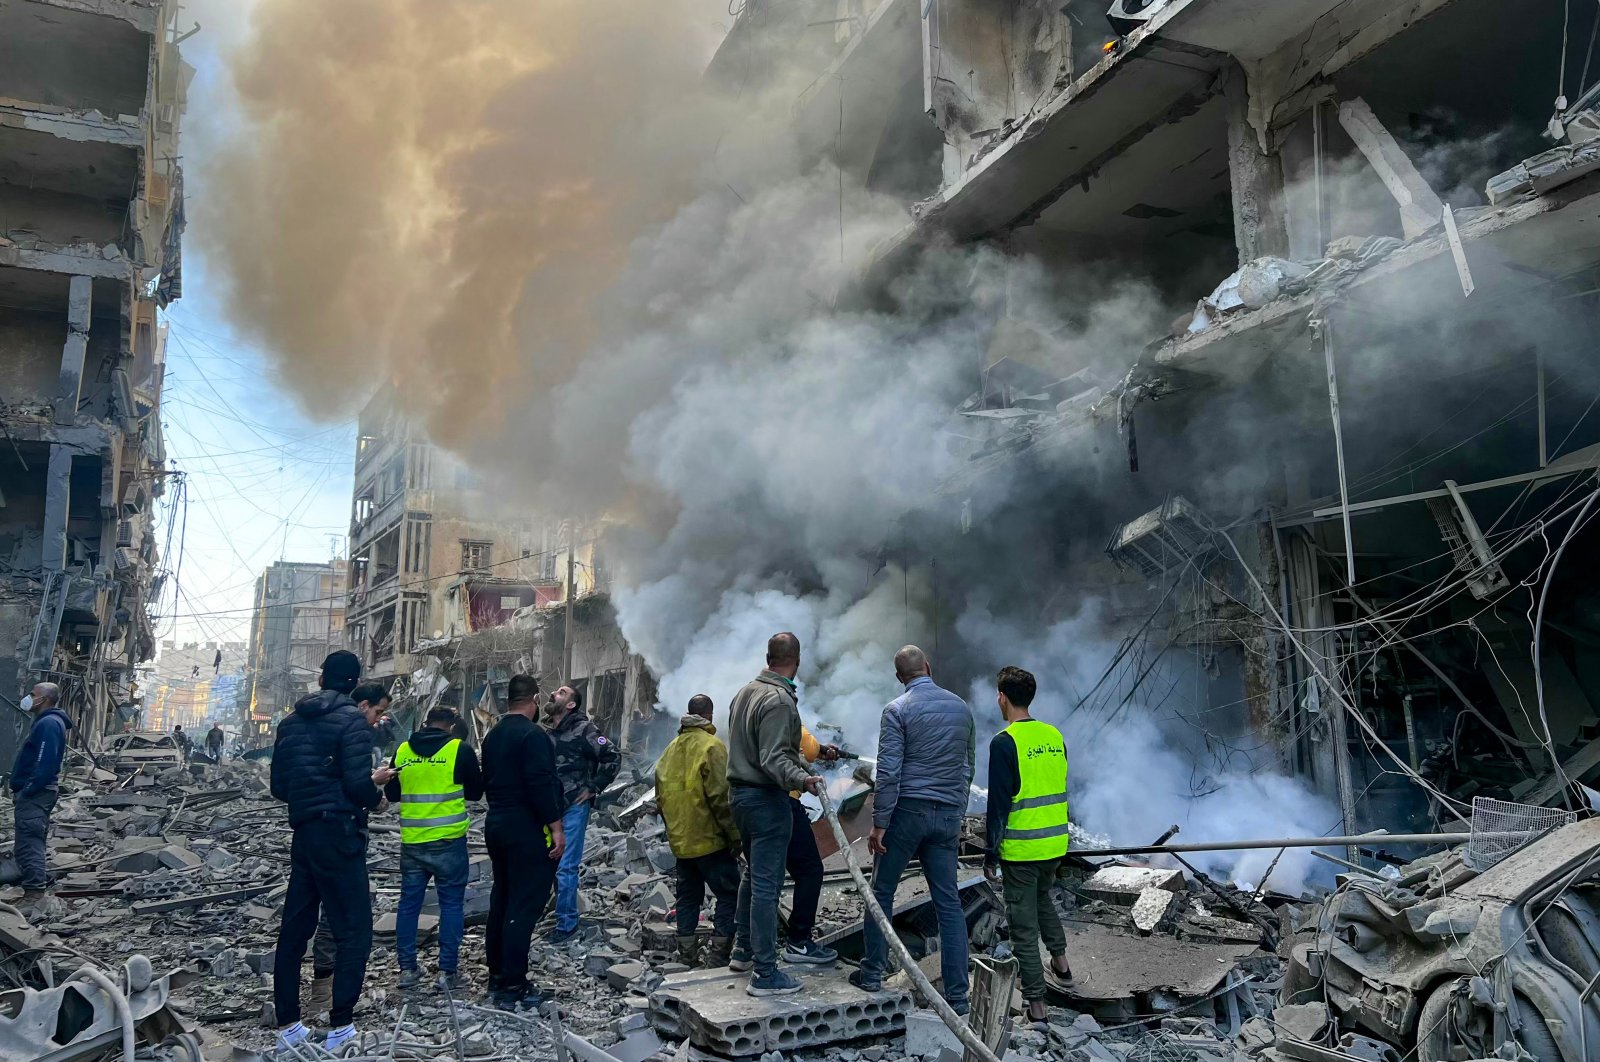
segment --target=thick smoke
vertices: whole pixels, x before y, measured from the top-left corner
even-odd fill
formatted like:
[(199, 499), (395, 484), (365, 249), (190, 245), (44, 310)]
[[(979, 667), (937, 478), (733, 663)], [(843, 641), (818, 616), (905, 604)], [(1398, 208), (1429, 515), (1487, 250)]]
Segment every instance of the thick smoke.
[(1105, 666), (1114, 637), (1091, 619), (1041, 620), (1067, 560), (1100, 547), (1098, 464), (1083, 453), (1004, 465), (982, 477), (983, 501), (969, 536), (959, 528), (963, 499), (939, 488), (967, 470), (985, 429), (951, 412), (973, 392), (1000, 318), (1043, 340), (1056, 375), (1104, 367), (1162, 330), (1174, 311), (1138, 280), (1081, 274), (1068, 285), (1041, 268), (986, 249), (938, 252), (897, 285), (890, 309), (841, 309), (840, 300), (881, 243), (910, 220), (901, 203), (842, 185), (828, 164), (802, 165), (783, 135), (801, 76), (715, 98), (698, 76), (707, 50), (683, 4), (486, 2), (464, 8), (420, 0), (257, 0), (255, 39), (237, 65), (247, 125), (215, 169), (204, 229), (231, 279), (235, 317), (283, 358), (286, 377), (316, 410), (340, 409), (388, 378), (438, 440), (470, 456), (486, 478), (551, 517), (614, 518), (615, 601), (624, 636), (660, 678), (661, 703), (672, 712), (703, 691), (722, 708), (760, 666), (767, 635), (793, 629), (803, 640), (802, 699), (810, 719), (835, 723), (861, 752), (873, 750), (880, 707), (898, 692), (890, 658), (907, 641), (938, 649), (936, 672), (994, 728), (990, 674), (1017, 662), (1041, 675), (1041, 715), (1064, 723), (1072, 742), (1077, 818), (1120, 841), (1146, 841), (1176, 820), (1193, 836), (1321, 832), (1333, 817), (1288, 780), (1234, 763), (1197, 796), (1195, 752), (1155, 724), (1156, 707), (1137, 701), (1108, 726), (1069, 712), (1069, 685), (1085, 689)]

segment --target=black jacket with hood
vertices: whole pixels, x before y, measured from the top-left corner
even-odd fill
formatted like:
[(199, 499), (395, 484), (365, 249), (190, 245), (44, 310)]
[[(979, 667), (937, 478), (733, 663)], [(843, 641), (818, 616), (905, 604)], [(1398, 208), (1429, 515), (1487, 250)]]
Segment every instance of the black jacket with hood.
[(287, 804), (290, 826), (297, 827), (318, 819), (347, 819), (364, 829), (367, 813), (378, 805), (383, 795), (372, 781), (372, 735), (363, 715), (348, 694), (326, 689), (302, 698), (277, 728), (269, 784), (274, 798)]
[[(457, 754), (453, 780), (464, 789), (464, 799), (471, 801), (481, 800), (484, 795), (484, 779), (477, 756), (472, 747), (463, 741)], [(425, 727), (412, 733), (405, 743), (420, 757), (431, 757), (457, 736), (450, 731), (429, 727)], [(391, 803), (399, 803), (403, 794), (401, 780), (399, 776), (385, 785), (385, 795)], [(392, 767), (397, 764), (398, 747), (389, 762)]]
[(549, 730), (555, 749), (556, 769), (563, 791), (564, 804), (570, 808), (581, 791), (588, 790), (595, 799), (617, 778), (621, 764), (621, 754), (580, 707), (571, 711), (555, 726)]

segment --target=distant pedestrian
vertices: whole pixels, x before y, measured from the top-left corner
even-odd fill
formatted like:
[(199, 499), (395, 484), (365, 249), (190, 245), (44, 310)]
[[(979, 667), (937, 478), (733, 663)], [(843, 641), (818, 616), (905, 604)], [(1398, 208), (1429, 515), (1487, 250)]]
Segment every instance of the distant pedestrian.
[(505, 1010), (536, 1009), (547, 998), (527, 980), (529, 947), (534, 929), (548, 904), (554, 884), (556, 868), (565, 848), (562, 789), (556, 771), (555, 749), (550, 735), (536, 723), (539, 712), (539, 686), (532, 676), (516, 675), (509, 681), (507, 711), (484, 739), (481, 758), (488, 809), (484, 835), (494, 874), (485, 943), (493, 1004)]
[[(959, 1015), (969, 1011), (968, 928), (957, 885), (960, 832), (970, 794), (975, 758), (975, 721), (964, 699), (934, 684), (928, 659), (920, 648), (908, 644), (894, 658), (895, 671), (906, 692), (886, 706), (881, 719), (872, 828), (868, 848), (874, 854), (873, 891), (885, 914), (892, 916), (894, 896), (903, 873), (913, 857), (920, 861), (939, 924), (942, 986), (945, 999)], [(864, 918), (863, 961), (849, 979), (858, 988), (877, 992), (888, 964), (887, 941), (870, 913)]]
[(226, 736), (219, 723), (214, 723), (212, 728), (206, 735), (205, 744), (209, 755), (215, 763), (220, 764), (223, 760), (223, 753), (226, 740)]
[(755, 997), (799, 992), (802, 983), (778, 967), (777, 935), (778, 907), (793, 824), (789, 790), (821, 791), (822, 778), (812, 775), (802, 760), (800, 749), (802, 727), (797, 704), (795, 681), (801, 658), (799, 639), (790, 632), (773, 635), (767, 645), (767, 667), (740, 690), (730, 706), (728, 774), (733, 814), (741, 836), (746, 865), (739, 891), (735, 944), (730, 969), (754, 970), (746, 992)]
[(470, 821), (466, 803), (483, 798), (483, 777), (474, 750), (451, 733), (457, 714), (448, 706), (437, 706), (429, 710), (424, 726), (399, 745), (391, 764), (399, 774), (386, 785), (386, 798), (400, 806), (401, 844), (400, 858), (401, 892), (396, 914), (396, 956), (400, 971), (398, 987), (406, 991), (422, 982), (417, 960), (418, 922), (429, 880), (433, 879), (439, 907), (439, 989), (453, 992), (461, 986), (458, 977), (459, 951), (464, 932), (464, 897), (469, 871), (468, 832)]
[(655, 777), (657, 806), (665, 824), (669, 844), (675, 858), (677, 943), (680, 961), (693, 968), (699, 962), (698, 922), (707, 886), (717, 899), (706, 967), (726, 966), (730, 958), (740, 884), (740, 836), (732, 815), (727, 774), (728, 754), (713, 725), (713, 701), (704, 693), (691, 698), (678, 735), (667, 746), (657, 763)]
[(24, 902), (40, 900), (55, 881), (49, 872), (47, 844), (51, 814), (58, 798), (58, 780), (72, 723), (59, 707), (60, 689), (55, 683), (42, 682), (33, 686), (30, 694), (22, 699), (22, 707), (32, 713), (31, 727), (16, 756), (10, 774), (9, 785), (14, 797), (14, 853), (22, 876), (20, 883), (25, 891)]
[(1040, 939), (1050, 951), (1052, 971), (1069, 984), (1073, 978), (1066, 956), (1066, 937), (1052, 894), (1058, 868), (1069, 849), (1068, 763), (1064, 738), (1055, 727), (1032, 718), (1028, 711), (1036, 692), (1035, 676), (1020, 668), (1007, 666), (997, 676), (997, 704), (1007, 725), (990, 743), (985, 872), (992, 884), (1002, 875), (1013, 952), (1017, 958), (1023, 996), (1031, 1022), (1047, 1022), (1046, 983), (1040, 956)]
[(566, 808), (563, 817), (566, 848), (557, 871), (555, 921), (549, 940), (560, 945), (571, 939), (579, 932), (578, 888), (587, 824), (596, 799), (617, 776), (621, 761), (619, 751), (584, 712), (582, 694), (571, 686), (563, 685), (551, 695), (546, 724), (554, 742), (557, 769)]
[(367, 865), (367, 814), (383, 800), (380, 788), (394, 776), (392, 768), (371, 769), (371, 730), (350, 696), (359, 681), (361, 663), (354, 654), (340, 649), (323, 660), (319, 692), (304, 696), (277, 728), (270, 774), (271, 795), (286, 804), (293, 833), (290, 872), (274, 959), (274, 1001), (279, 1026), (277, 1046), (286, 1056), (310, 1036), (301, 1019), (299, 993), (301, 964), (323, 908), (327, 912), (336, 952), (327, 1049), (332, 1052), (358, 1035), (352, 1017), (364, 980), (371, 946), (372, 918)]
[(173, 738), (180, 752), (183, 762), (187, 763), (192, 756), (193, 746), (192, 740), (183, 730), (182, 725), (175, 725), (173, 732)]

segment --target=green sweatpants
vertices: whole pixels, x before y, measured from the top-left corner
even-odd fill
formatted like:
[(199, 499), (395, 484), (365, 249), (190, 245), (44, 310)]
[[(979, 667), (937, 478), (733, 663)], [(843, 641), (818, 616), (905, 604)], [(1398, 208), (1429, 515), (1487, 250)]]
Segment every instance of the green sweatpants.
[(1029, 1003), (1043, 1001), (1047, 993), (1039, 944), (1042, 939), (1051, 956), (1063, 955), (1067, 949), (1065, 933), (1051, 894), (1061, 860), (1053, 859), (1039, 862), (1002, 862), (1003, 888), (1009, 923), (1012, 948), (1017, 959), (1023, 997)]

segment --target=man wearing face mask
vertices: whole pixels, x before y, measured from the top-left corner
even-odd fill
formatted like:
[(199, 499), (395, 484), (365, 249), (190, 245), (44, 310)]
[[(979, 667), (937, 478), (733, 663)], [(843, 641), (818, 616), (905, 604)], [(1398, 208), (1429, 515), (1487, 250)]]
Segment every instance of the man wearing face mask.
[(43, 682), (35, 685), (21, 705), (33, 715), (31, 728), (16, 757), (10, 773), (10, 788), (14, 795), (15, 856), (22, 874), (21, 884), (25, 891), (24, 902), (40, 899), (53, 882), (48, 872), (47, 839), (51, 814), (58, 797), (58, 780), (71, 722), (58, 706), (61, 691), (55, 683)]

